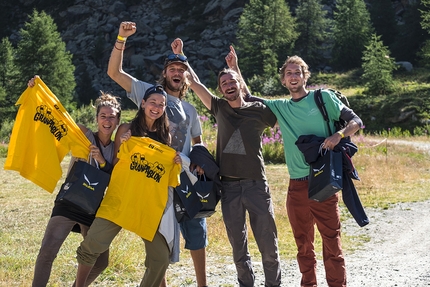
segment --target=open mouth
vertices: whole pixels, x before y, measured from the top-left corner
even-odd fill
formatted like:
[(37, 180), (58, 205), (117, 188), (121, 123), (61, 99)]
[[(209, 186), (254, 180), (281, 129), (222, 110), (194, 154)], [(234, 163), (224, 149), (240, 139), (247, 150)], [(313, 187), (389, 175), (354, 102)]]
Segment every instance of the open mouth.
[(237, 90), (233, 88), (231, 89), (226, 90), (226, 94), (230, 95), (235, 93), (236, 91)]

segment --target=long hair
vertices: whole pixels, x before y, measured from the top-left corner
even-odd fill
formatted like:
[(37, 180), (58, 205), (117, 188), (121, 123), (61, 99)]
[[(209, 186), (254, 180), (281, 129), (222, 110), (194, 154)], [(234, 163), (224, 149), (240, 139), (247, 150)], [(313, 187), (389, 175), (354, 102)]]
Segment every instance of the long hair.
[[(179, 93), (179, 99), (182, 100), (185, 98), (187, 92), (190, 85), (190, 83), (187, 77), (184, 77), (182, 86), (181, 87)], [(164, 90), (166, 90), (167, 83), (167, 79), (164, 76), (166, 69), (167, 68), (165, 68), (160, 76), (159, 81), (158, 79), (157, 83), (163, 86)]]
[[(140, 108), (139, 109), (135, 117), (131, 122), (130, 130), (133, 136), (148, 136), (148, 128), (145, 116), (144, 109)], [(170, 140), (167, 116), (165, 110), (161, 117), (155, 120), (154, 125), (156, 131), (157, 137), (157, 141), (167, 145), (171, 145)]]

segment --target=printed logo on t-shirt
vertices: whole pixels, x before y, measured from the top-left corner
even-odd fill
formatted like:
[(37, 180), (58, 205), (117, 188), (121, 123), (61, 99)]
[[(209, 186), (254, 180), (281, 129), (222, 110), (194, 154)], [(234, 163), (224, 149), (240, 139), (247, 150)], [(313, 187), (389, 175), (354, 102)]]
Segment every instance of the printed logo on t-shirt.
[(158, 162), (152, 163), (147, 161), (144, 154), (136, 153), (135, 153), (131, 156), (131, 160), (130, 169), (132, 171), (141, 172), (145, 173), (147, 178), (151, 178), (155, 180), (155, 181), (159, 183), (165, 173), (165, 167), (161, 164)]
[[(50, 132), (59, 142), (65, 135), (66, 137), (67, 133), (68, 129), (66, 124), (62, 121), (61, 120), (57, 120), (52, 113), (52, 109), (45, 105), (40, 105), (36, 107), (36, 112), (33, 118), (35, 122), (36, 121), (39, 121), (44, 124), (50, 127)], [(56, 105), (53, 106), (58, 110), (60, 108)]]
[(223, 153), (246, 155), (246, 151), (244, 146), (243, 139), (239, 130), (240, 129), (238, 129), (234, 131), (223, 151)]

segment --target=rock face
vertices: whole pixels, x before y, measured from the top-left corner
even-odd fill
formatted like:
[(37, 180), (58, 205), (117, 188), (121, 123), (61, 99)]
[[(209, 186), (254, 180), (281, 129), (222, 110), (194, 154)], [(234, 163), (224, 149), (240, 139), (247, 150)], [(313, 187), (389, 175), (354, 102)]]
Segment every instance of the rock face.
[[(229, 50), (229, 45), (236, 42), (236, 28), (246, 0), (215, 0), (209, 1), (188, 0), (184, 1), (150, 0), (145, 1), (129, 0), (75, 0), (65, 4), (57, 4), (55, 8), (49, 8), (45, 10), (54, 20), (57, 25), (68, 50), (73, 54), (73, 62), (76, 67), (75, 74), (78, 86), (92, 87), (95, 92), (100, 90), (113, 92), (115, 95), (124, 96), (125, 92), (115, 83), (106, 74), (109, 57), (117, 36), (119, 24), (123, 21), (132, 21), (137, 23), (137, 32), (127, 40), (123, 66), (125, 71), (138, 78), (150, 82), (155, 82), (158, 78), (163, 67), (164, 57), (171, 52), (170, 44), (175, 37), (180, 37), (184, 42), (184, 51), (193, 67), (203, 82), (207, 84), (214, 84), (216, 80), (216, 73), (226, 65), (224, 58)], [(39, 1), (31, 0), (20, 0), (21, 5), (42, 10), (38, 5)], [(16, 40), (18, 28), (14, 34)], [(24, 16), (21, 24), (26, 20)]]

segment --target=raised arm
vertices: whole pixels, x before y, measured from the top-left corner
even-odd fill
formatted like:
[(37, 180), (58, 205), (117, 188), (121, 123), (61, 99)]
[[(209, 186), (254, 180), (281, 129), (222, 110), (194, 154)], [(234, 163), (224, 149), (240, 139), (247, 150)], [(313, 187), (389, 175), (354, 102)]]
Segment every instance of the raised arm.
[(184, 55), (183, 50), (183, 42), (180, 38), (176, 38), (171, 44), (172, 52), (175, 54), (179, 54)]
[(112, 80), (113, 80), (128, 92), (131, 92), (132, 81), (132, 77), (128, 73), (124, 72), (122, 68), (123, 60), (123, 52), (125, 48), (127, 38), (132, 35), (136, 32), (136, 24), (133, 22), (122, 22), (120, 25), (118, 35), (109, 60), (107, 73)]
[(239, 74), (242, 79), (243, 83), (242, 84), (243, 87), (242, 88), (245, 95), (249, 95), (251, 94), (246, 84), (239, 68), (238, 62), (238, 58), (234, 48), (231, 44), (230, 47), (230, 51), (225, 58), (227, 64), (229, 68), (235, 71)]
[[(189, 79), (190, 83), (190, 88), (195, 92), (202, 102), (210, 111), (211, 108), (212, 93), (201, 83), (197, 75), (192, 68), (189, 63), (188, 61), (187, 64), (187, 78)], [(183, 51), (183, 42), (180, 38), (176, 38), (171, 44), (172, 49), (173, 53), (178, 54), (184, 54)]]

